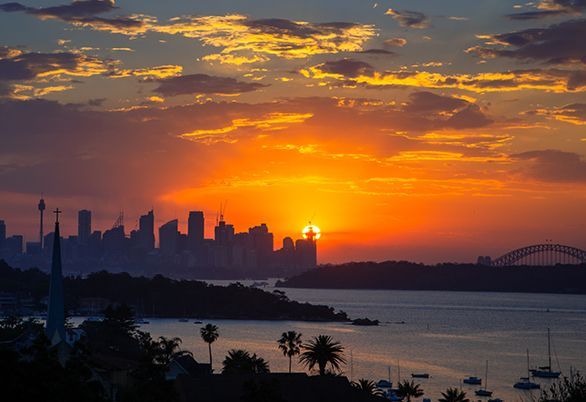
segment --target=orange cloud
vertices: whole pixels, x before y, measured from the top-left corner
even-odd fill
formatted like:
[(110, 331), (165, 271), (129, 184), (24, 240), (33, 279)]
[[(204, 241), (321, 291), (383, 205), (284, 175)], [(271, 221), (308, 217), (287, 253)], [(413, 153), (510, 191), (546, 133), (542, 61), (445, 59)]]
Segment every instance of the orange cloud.
[(322, 81), (327, 80), (335, 82), (337, 81), (346, 86), (352, 85), (372, 88), (397, 87), (442, 88), (455, 88), (479, 93), (492, 92), (503, 92), (525, 90), (536, 90), (559, 93), (586, 91), (586, 77), (579, 71), (556, 69), (544, 69), (518, 70), (506, 72), (492, 72), (472, 74), (447, 74), (422, 71), (414, 71), (404, 70), (379, 72), (374, 70), (369, 64), (360, 61), (360, 70), (346, 68), (340, 64), (345, 61), (349, 64), (350, 60), (345, 59), (340, 61), (323, 63), (299, 70), (301, 74), (308, 78)]
[(268, 114), (266, 117), (258, 119), (243, 118), (233, 119), (230, 125), (225, 127), (214, 129), (201, 129), (186, 133), (180, 134), (179, 137), (187, 140), (204, 143), (208, 145), (220, 142), (224, 142), (233, 143), (238, 141), (237, 137), (229, 134), (241, 128), (253, 128), (262, 131), (273, 131), (286, 129), (292, 124), (301, 124), (314, 115), (310, 113), (290, 113), (274, 112)]

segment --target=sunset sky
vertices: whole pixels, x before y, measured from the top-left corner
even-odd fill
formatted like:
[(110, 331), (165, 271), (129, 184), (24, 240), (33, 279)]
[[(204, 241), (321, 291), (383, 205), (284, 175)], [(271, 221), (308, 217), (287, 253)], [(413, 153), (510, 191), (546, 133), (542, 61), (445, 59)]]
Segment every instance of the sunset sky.
[(95, 229), (111, 227), (121, 209), (125, 212), (127, 231), (136, 228), (138, 216), (154, 207), (157, 227), (176, 216), (185, 231), (188, 210), (205, 210), (207, 236), (211, 238), (217, 209), (227, 201), (225, 218), (241, 232), (264, 221), (275, 234), (277, 249), (284, 236), (298, 237), (309, 220), (320, 227), (319, 261), (406, 259), (425, 262), (474, 261), (479, 254), (496, 257), (513, 248), (550, 240), (586, 249), (586, 0), (538, 0), (531, 2), (499, 0), (299, 0), (295, 1), (235, 0), (38, 1), (0, 3), (0, 218), (6, 221), (9, 234), (22, 233), (32, 241), (37, 231), (36, 203), (42, 192), (49, 208), (61, 207), (65, 235), (76, 231), (78, 209), (92, 209)]

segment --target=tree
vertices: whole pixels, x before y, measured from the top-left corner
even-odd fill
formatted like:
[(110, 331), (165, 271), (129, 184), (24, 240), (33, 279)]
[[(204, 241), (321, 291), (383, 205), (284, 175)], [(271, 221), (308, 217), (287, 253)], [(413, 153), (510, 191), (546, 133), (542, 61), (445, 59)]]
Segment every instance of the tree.
[(580, 402), (586, 400), (586, 379), (578, 372), (571, 372), (568, 377), (564, 376), (563, 379), (552, 384), (549, 389), (542, 392), (539, 401), (542, 402), (552, 401), (567, 402)]
[(186, 355), (191, 355), (191, 352), (183, 350), (180, 350), (181, 339), (177, 337), (173, 338), (165, 338), (162, 335), (156, 345), (156, 350), (155, 363), (162, 364), (160, 365), (166, 366), (170, 364), (172, 360), (178, 357)]
[(270, 372), (268, 364), (263, 358), (259, 357), (255, 354), (249, 355), (251, 354), (247, 351), (239, 349), (239, 350), (232, 349), (228, 353), (223, 362), (222, 374), (262, 374)]
[(212, 351), (211, 347), (212, 343), (216, 341), (219, 336), (218, 327), (215, 325), (209, 323), (200, 329), (200, 333), (201, 337), (208, 345), (209, 353), (210, 369), (212, 369)]
[(300, 348), (302, 343), (301, 338), (302, 334), (294, 331), (290, 331), (286, 332), (283, 332), (280, 339), (278, 341), (278, 346), (285, 356), (289, 357), (289, 374), (292, 370), (292, 357), (296, 355), (300, 354)]
[(327, 335), (318, 335), (310, 341), (302, 346), (303, 352), (300, 357), (300, 361), (307, 366), (310, 371), (317, 365), (319, 370), (319, 375), (325, 375), (327, 365), (329, 364), (334, 372), (341, 369), (341, 365), (346, 363), (343, 353), (344, 349), (339, 342), (333, 341), (332, 337)]
[(356, 382), (352, 382), (351, 385), (356, 388), (369, 395), (383, 397), (384, 395), (383, 391), (378, 388), (374, 382), (374, 381), (362, 378), (363, 379), (360, 379)]
[(136, 323), (134, 313), (130, 307), (124, 304), (114, 307), (110, 304), (103, 312), (104, 318), (103, 322), (112, 329), (126, 335), (135, 335), (138, 326)]
[(438, 402), (469, 402), (469, 398), (466, 398), (466, 393), (463, 391), (457, 388), (449, 388), (444, 392), (442, 392), (442, 398), (438, 399)]
[(420, 388), (420, 384), (416, 384), (412, 381), (404, 380), (403, 382), (399, 383), (397, 395), (402, 398), (406, 398), (407, 402), (411, 402), (411, 398), (416, 398), (421, 397), (425, 392)]

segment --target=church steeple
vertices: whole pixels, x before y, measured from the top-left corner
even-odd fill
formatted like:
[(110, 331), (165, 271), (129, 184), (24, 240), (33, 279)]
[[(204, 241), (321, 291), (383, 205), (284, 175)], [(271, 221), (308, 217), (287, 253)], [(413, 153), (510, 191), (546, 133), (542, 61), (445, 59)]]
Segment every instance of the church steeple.
[(56, 216), (53, 244), (53, 249), (51, 270), (49, 299), (48, 314), (46, 326), (46, 334), (53, 346), (60, 342), (65, 340), (64, 294), (63, 289), (62, 266), (60, 241), (59, 218), (61, 211), (57, 208), (54, 212)]

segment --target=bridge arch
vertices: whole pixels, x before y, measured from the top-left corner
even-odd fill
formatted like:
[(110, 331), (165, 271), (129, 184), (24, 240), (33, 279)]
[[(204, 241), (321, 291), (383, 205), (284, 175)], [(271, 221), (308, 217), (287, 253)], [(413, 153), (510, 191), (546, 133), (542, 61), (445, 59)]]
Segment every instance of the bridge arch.
[(523, 247), (509, 252), (492, 261), (491, 266), (509, 266), (514, 265), (522, 260), (532, 256), (535, 263), (526, 265), (553, 265), (559, 262), (566, 261), (571, 264), (582, 264), (586, 263), (586, 251), (573, 247), (560, 244), (549, 243), (545, 244), (539, 244)]

